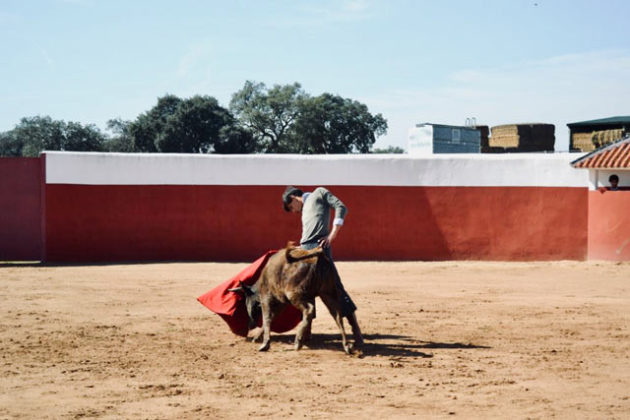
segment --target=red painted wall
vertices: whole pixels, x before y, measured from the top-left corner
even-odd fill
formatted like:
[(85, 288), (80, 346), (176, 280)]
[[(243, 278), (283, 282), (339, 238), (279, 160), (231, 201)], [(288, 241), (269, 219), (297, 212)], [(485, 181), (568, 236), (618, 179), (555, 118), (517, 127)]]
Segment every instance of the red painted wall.
[(463, 259), (504, 260), (536, 260), (583, 259), (586, 255), (587, 231), (587, 190), (579, 188), (496, 187), (335, 187), (335, 192), (349, 205), (348, 232), (342, 232), (346, 240), (346, 234), (351, 232), (352, 240), (336, 253), (341, 257), (351, 259), (412, 259), (435, 260)]
[(41, 164), (39, 158), (0, 158), (0, 261), (11, 261), (24, 260), (29, 261), (40, 260), (42, 247), (41, 212)]
[(630, 261), (630, 191), (589, 191), (588, 258), (621, 261)]
[[(347, 220), (334, 247), (335, 258), (345, 260), (442, 260), (451, 259), (532, 260), (584, 259), (587, 251), (588, 191), (584, 188), (496, 187), (384, 187), (330, 186), (331, 191), (342, 199), (350, 209)], [(281, 247), (289, 240), (300, 240), (300, 215), (284, 213), (280, 198), (284, 186), (105, 186), (48, 184), (46, 189), (47, 229), (47, 261), (193, 260), (210, 261), (251, 261), (269, 249)]]

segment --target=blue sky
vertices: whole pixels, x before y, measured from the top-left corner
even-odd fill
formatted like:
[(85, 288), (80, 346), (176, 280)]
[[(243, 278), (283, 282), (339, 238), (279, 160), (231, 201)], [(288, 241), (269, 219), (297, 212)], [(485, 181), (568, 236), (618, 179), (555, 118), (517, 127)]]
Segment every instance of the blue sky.
[(389, 122), (388, 134), (378, 139), (376, 147), (396, 146), (407, 148), (407, 129), (420, 122), (462, 125), (468, 117), (475, 117), (478, 124), (493, 125), (528, 122), (542, 122), (556, 124), (556, 150), (568, 149), (568, 122), (630, 114), (630, 0), (532, 0), (406, 1), (388, 0), (285, 1), (37, 0), (0, 0), (0, 132), (12, 129), (22, 117), (38, 115), (96, 125), (104, 129), (107, 119), (118, 118), (132, 120), (155, 105), (157, 98), (168, 93), (187, 98), (197, 94), (214, 96), (226, 108), (232, 95), (249, 80), (271, 85), (298, 82), (311, 96), (327, 92), (364, 102), (372, 113), (381, 113)]

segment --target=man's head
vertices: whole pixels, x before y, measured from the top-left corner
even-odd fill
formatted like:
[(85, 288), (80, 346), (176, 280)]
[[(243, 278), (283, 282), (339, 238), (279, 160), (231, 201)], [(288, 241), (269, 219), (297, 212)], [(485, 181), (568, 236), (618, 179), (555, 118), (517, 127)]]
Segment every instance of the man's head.
[(283, 206), (286, 212), (300, 212), (302, 209), (302, 202), (301, 198), (304, 192), (300, 189), (292, 186), (288, 186), (285, 190), (282, 195)]
[(610, 184), (612, 187), (616, 187), (618, 186), (619, 178), (616, 174), (612, 174), (614, 175), (610, 175), (609, 179), (608, 179)]

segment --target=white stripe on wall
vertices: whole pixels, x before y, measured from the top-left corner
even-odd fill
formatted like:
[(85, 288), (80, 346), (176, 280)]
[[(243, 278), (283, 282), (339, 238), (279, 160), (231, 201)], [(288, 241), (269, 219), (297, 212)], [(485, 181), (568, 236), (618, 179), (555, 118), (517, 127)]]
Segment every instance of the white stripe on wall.
[(46, 152), (46, 183), (51, 184), (125, 185), (296, 185), (421, 186), (530, 186), (553, 187), (589, 187), (588, 171), (572, 168), (569, 163), (579, 156), (567, 153), (545, 154), (447, 154), (419, 157), (392, 154), (356, 155), (203, 155), (181, 154), (139, 154), (72, 152)]

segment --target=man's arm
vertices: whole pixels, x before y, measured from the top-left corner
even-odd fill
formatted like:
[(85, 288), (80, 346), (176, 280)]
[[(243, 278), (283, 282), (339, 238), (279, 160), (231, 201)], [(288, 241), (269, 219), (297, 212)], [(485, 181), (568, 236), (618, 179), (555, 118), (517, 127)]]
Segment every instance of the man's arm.
[(348, 211), (347, 208), (343, 202), (329, 191), (326, 188), (320, 187), (322, 191), (323, 198), (335, 211), (335, 224), (341, 220), (340, 224), (342, 224)]
[(345, 217), (347, 213), (347, 208), (343, 202), (331, 193), (326, 189), (322, 187), (324, 198), (330, 206), (334, 208), (335, 212), (335, 217), (333, 221), (333, 226), (328, 236), (320, 241), (320, 245), (324, 247), (328, 247), (334, 241), (338, 234), (344, 222)]

